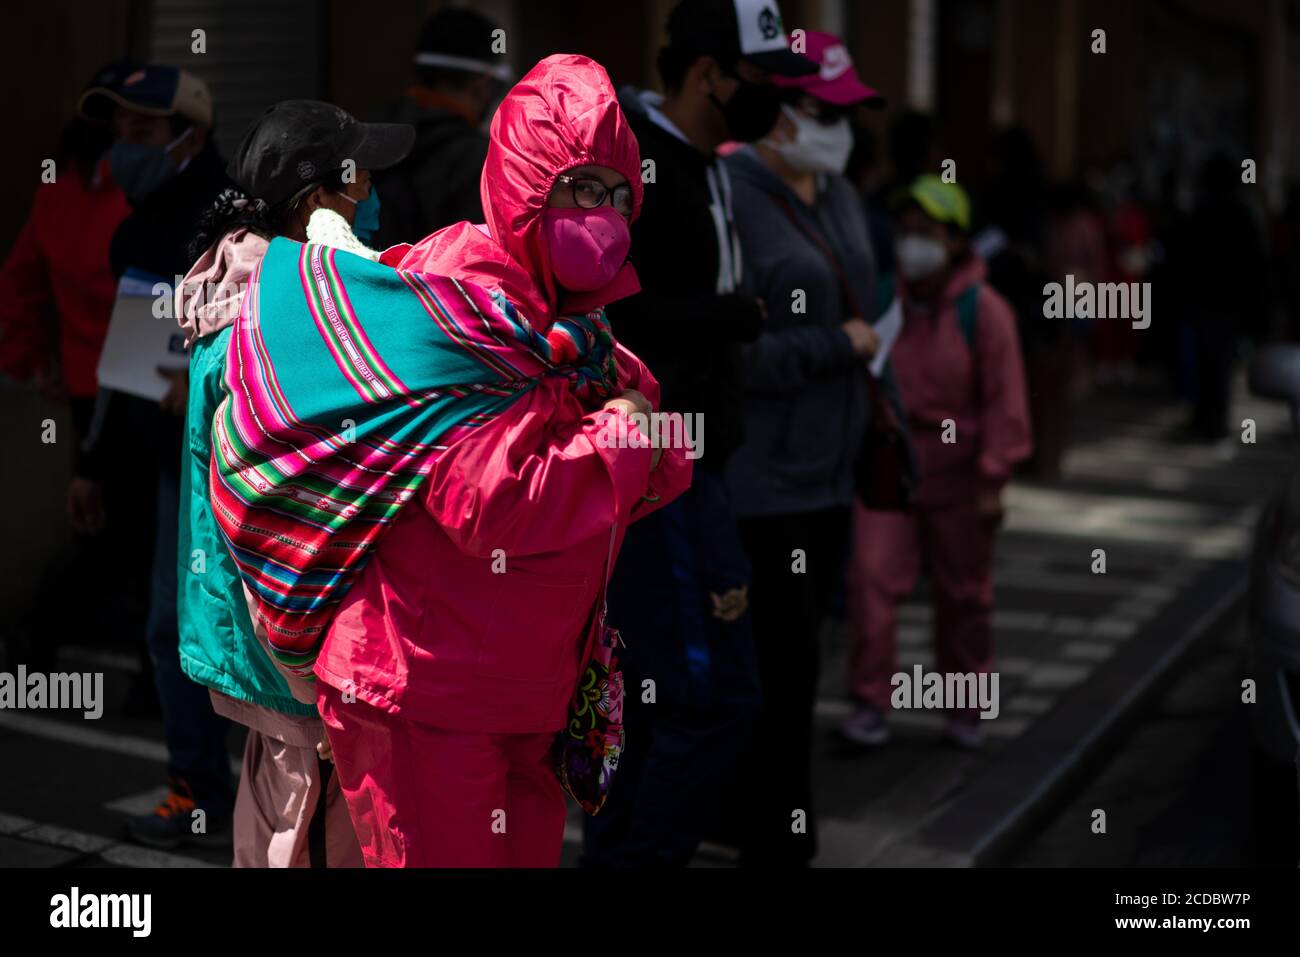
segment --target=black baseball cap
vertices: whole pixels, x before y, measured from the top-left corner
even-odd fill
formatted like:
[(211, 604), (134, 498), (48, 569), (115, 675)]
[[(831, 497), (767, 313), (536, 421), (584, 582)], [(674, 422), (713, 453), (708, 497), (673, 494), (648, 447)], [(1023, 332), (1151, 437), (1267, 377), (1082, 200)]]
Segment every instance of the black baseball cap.
[(670, 48), (694, 55), (712, 55), (728, 66), (740, 59), (744, 59), (778, 76), (797, 77), (817, 73), (819, 68), (815, 62), (791, 50), (779, 8), (774, 0), (682, 0), (670, 14), (667, 25)]
[(415, 128), (408, 124), (386, 123), (361, 123), (344, 110), (329, 103), (311, 100), (286, 100), (269, 107), (246, 131), (228, 164), (227, 174), (243, 192), (272, 206), (285, 202), (313, 183), (344, 168), (350, 159), (358, 170), (382, 170), (395, 165), (406, 157), (415, 141)]

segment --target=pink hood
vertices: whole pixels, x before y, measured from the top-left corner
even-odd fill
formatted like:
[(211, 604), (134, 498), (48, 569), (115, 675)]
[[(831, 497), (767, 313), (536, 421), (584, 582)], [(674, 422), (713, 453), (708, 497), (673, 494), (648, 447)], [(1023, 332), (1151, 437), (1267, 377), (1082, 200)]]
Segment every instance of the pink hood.
[[(546, 330), (558, 313), (586, 312), (640, 290), (630, 263), (606, 288), (560, 301), (541, 227), (542, 212), (557, 177), (576, 166), (595, 165), (612, 168), (626, 177), (634, 193), (633, 221), (639, 214), (643, 195), (638, 144), (619, 106), (613, 86), (602, 66), (585, 56), (557, 54), (540, 61), (505, 97), (492, 120), (489, 147), (480, 184), (486, 227), (464, 222), (445, 228), (406, 250), (400, 261), (401, 268), (460, 278), (501, 291), (522, 310), (535, 329)], [(392, 263), (391, 250), (382, 261)]]

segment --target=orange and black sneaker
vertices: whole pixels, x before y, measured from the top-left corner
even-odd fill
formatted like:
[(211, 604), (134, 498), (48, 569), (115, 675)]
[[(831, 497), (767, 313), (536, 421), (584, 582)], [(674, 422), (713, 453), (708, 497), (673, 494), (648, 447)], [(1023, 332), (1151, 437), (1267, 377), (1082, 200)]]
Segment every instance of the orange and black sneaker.
[(127, 834), (134, 841), (156, 848), (169, 849), (185, 844), (204, 846), (221, 845), (230, 841), (231, 822), (228, 816), (216, 821), (195, 803), (190, 785), (183, 778), (169, 777), (169, 794), (151, 813), (130, 817), (126, 823)]

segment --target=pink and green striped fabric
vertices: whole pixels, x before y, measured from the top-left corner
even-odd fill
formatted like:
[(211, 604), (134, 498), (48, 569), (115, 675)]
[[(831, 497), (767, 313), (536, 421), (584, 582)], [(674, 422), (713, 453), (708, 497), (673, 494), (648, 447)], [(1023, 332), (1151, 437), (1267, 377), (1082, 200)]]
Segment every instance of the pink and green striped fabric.
[(403, 271), (323, 246), (276, 238), (255, 275), (232, 334), (225, 371), (226, 396), (214, 417), (210, 489), (214, 513), (277, 658), (297, 674), (308, 675), (328, 620), (386, 528), (416, 494), (441, 451), (489, 421), (544, 376), (563, 375), (580, 397), (594, 403), (613, 394), (616, 377), (612, 341), (603, 312), (559, 320), (539, 334), (500, 292), (451, 278)]

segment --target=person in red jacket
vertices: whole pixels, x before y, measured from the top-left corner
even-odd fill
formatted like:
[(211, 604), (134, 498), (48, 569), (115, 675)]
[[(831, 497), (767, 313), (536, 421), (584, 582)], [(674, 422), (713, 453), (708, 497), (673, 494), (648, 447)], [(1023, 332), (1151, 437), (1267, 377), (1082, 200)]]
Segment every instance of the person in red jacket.
[[(1024, 373), (1014, 314), (1008, 303), (983, 280), (986, 268), (969, 244), (970, 204), (962, 188), (933, 176), (921, 176), (912, 184), (896, 230), (897, 290), (903, 310), (903, 327), (890, 354), (920, 466), (921, 481), (909, 511), (875, 511), (855, 502), (848, 596), (853, 632), (849, 684), (858, 709), (840, 728), (845, 737), (862, 745), (880, 745), (889, 738), (886, 722), (896, 671), (896, 618), (898, 605), (913, 591), (922, 566), (927, 570), (934, 596), (935, 672), (978, 675), (992, 670), (992, 567), (994, 535), (1002, 516), (1002, 490), (1015, 464), (1030, 455), (1032, 444)], [(945, 735), (960, 746), (977, 747), (982, 737), (976, 710), (970, 707), (950, 712)]]
[[(110, 269), (108, 252), (114, 232), (131, 209), (109, 172), (107, 154), (112, 138), (107, 125), (78, 116), (67, 123), (50, 178), (39, 181), (28, 217), (0, 270), (0, 372), (20, 381), (33, 381), (48, 397), (69, 399), (78, 436), (84, 435), (92, 414), (97, 388), (96, 366), (106, 336), (117, 282)], [(125, 64), (104, 67), (89, 86), (111, 86), (130, 70)], [(56, 334), (53, 338), (47, 321), (52, 313), (56, 321)]]
[[(61, 447), (72, 446), (74, 475), (82, 470), (87, 458), (82, 448), (94, 420), (97, 390), (97, 366), (110, 321), (118, 281), (111, 271), (109, 252), (114, 233), (131, 208), (111, 174), (108, 158), (113, 136), (109, 124), (78, 115), (66, 122), (51, 166), (32, 168), (34, 192), (29, 214), (0, 267), (0, 376), (21, 383), (32, 383), (53, 408)], [(119, 470), (84, 503), (69, 495), (64, 506), (75, 537), (49, 556), (10, 640), (32, 670), (53, 670), (60, 646), (83, 638), (88, 628), (107, 643), (129, 642), (143, 625), (143, 607), (147, 599), (150, 548), (139, 528), (105, 520), (105, 498), (118, 505), (142, 499), (123, 470)], [(154, 692), (146, 661), (126, 698), (128, 711), (148, 715)], [(123, 62), (102, 67), (86, 88), (115, 86), (135, 67)], [(77, 602), (66, 602), (69, 581), (78, 581)]]
[[(404, 507), (334, 614), (315, 662), (319, 708), (366, 863), (370, 866), (557, 866), (562, 846), (566, 804), (551, 755), (557, 732), (564, 728), (608, 575), (628, 524), (679, 496), (690, 483), (691, 464), (683, 450), (618, 439), (658, 403), (658, 384), (638, 358), (616, 346), (617, 390), (601, 407), (584, 404), (562, 376), (546, 376), (492, 420), (440, 452), (415, 499)], [(588, 314), (640, 288), (628, 257), (628, 223), (639, 211), (642, 196), (638, 147), (603, 68), (583, 56), (556, 55), (539, 62), (506, 96), (495, 116), (480, 186), (487, 224), (458, 223), (406, 249), (388, 249), (380, 262), (480, 286), (516, 309), (536, 330), (547, 330), (557, 316)]]

